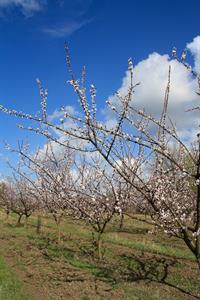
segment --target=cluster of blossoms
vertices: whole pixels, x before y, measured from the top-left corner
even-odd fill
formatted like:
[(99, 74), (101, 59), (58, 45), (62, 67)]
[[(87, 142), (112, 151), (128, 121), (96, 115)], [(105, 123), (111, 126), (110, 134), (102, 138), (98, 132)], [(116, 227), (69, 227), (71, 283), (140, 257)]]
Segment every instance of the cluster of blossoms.
[(187, 226), (191, 225), (191, 223), (194, 217), (195, 205), (194, 198), (195, 200), (195, 191), (192, 187), (192, 178), (188, 174), (184, 174), (180, 171), (178, 167), (174, 166), (168, 169), (161, 166), (157, 166), (156, 170), (151, 176), (148, 182), (148, 187), (152, 194), (152, 200), (155, 206), (157, 212), (152, 215), (155, 221), (168, 233), (179, 236), (183, 237), (183, 230), (187, 229)]

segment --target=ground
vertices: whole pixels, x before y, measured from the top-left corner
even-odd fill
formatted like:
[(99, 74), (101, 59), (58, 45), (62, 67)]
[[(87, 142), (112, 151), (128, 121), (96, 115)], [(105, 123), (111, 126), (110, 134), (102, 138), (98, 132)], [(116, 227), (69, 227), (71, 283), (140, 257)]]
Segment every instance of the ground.
[(16, 226), (16, 218), (13, 214), (7, 221), (5, 214), (1, 211), (0, 239), (1, 243), (0, 258), (0, 300), (39, 300), (47, 299), (59, 300), (63, 299), (78, 300), (104, 300), (139, 299), (143, 300), (200, 299), (200, 272), (193, 256), (182, 241), (160, 233), (150, 234), (151, 226), (127, 217), (123, 229), (119, 230), (117, 218), (110, 224), (104, 237), (103, 246), (103, 259), (99, 261), (95, 251), (91, 227), (79, 221), (66, 218), (61, 225), (61, 243), (57, 243), (57, 230), (52, 218), (48, 216), (42, 217), (42, 230), (40, 234), (36, 234), (36, 226), (37, 216), (31, 216), (27, 228), (23, 226)]

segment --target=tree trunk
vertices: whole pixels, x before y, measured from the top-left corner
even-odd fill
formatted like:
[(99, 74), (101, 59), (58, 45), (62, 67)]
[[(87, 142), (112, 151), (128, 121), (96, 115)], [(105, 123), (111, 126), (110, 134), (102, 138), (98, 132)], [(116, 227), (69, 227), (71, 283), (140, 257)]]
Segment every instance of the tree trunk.
[(101, 260), (102, 258), (102, 234), (100, 233), (98, 233), (97, 241), (97, 245), (98, 259)]
[(197, 258), (196, 256), (196, 260), (198, 265), (199, 271), (200, 269), (200, 258)]
[(119, 227), (121, 231), (124, 225), (124, 215), (122, 212), (120, 220), (120, 226)]
[(7, 222), (10, 214), (10, 211), (8, 210), (6, 210), (6, 220)]
[(25, 228), (29, 227), (28, 226), (28, 218), (30, 217), (26, 216), (25, 217)]
[(17, 223), (17, 226), (21, 225), (21, 220), (23, 215), (19, 215)]
[(58, 234), (57, 239), (59, 245), (61, 241), (61, 234), (60, 221), (56, 223), (57, 225), (57, 236)]
[(41, 233), (41, 228), (42, 224), (41, 215), (38, 215), (37, 218), (37, 224), (36, 229), (36, 233), (39, 234)]

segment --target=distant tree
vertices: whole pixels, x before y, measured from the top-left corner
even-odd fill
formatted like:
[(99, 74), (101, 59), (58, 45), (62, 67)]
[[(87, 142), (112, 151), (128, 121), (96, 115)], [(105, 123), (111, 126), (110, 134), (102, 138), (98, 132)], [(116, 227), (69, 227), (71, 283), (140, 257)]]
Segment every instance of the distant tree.
[(27, 223), (28, 219), (35, 210), (36, 209), (38, 204), (37, 202), (37, 198), (35, 197), (35, 193), (32, 188), (30, 184), (23, 178), (18, 178), (14, 177), (16, 178), (9, 179), (5, 186), (5, 197), (4, 197), (6, 209), (7, 211), (12, 212), (18, 215), (18, 219), (17, 224), (20, 225), (22, 217), (25, 216), (25, 223), (27, 226)]
[(3, 180), (0, 184), (0, 207), (3, 208), (4, 211), (5, 209), (6, 215), (7, 220), (11, 211), (11, 207), (10, 198), (8, 194), (7, 187), (8, 182), (4, 181)]

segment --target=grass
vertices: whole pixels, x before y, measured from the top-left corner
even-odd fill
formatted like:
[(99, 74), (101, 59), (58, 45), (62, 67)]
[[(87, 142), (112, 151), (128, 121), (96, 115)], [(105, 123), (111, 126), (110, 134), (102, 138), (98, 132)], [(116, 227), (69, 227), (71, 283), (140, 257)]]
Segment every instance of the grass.
[(23, 285), (22, 284), (17, 278), (7, 265), (2, 257), (0, 257), (0, 300), (30, 300), (31, 298), (26, 295), (23, 289)]
[[(160, 299), (173, 299), (177, 300), (192, 299), (200, 299), (199, 271), (192, 255), (187, 249), (183, 242), (175, 238), (171, 238), (163, 234), (151, 235), (146, 232), (152, 228), (147, 224), (126, 217), (123, 230), (119, 231), (117, 218), (110, 224), (103, 238), (103, 244), (105, 248), (104, 256), (102, 261), (98, 261), (92, 242), (92, 235), (91, 228), (80, 222), (68, 218), (61, 223), (62, 240), (61, 245), (57, 244), (56, 227), (53, 220), (47, 215), (43, 220), (42, 234), (37, 235), (35, 231), (36, 217), (31, 217), (28, 229), (23, 227), (15, 227), (16, 218), (13, 214), (8, 222), (0, 223), (0, 236), (2, 244), (1, 253), (6, 257), (6, 253), (11, 253), (15, 260), (15, 271), (20, 270), (24, 275), (29, 274), (27, 280), (34, 283), (35, 278), (40, 278), (43, 288), (51, 292), (57, 300), (56, 295), (61, 294), (64, 299), (98, 299), (139, 299), (143, 300)], [(5, 278), (16, 278), (14, 274), (8, 270), (9, 276), (2, 275), (6, 284), (0, 291), (5, 291), (8, 284), (8, 290), (12, 296), (6, 296), (2, 298), (0, 293), (0, 300), (14, 299), (31, 299), (24, 297), (22, 285), (17, 279), (5, 280)], [(6, 264), (2, 261), (3, 265), (6, 271)], [(45, 296), (41, 299), (52, 299)], [(70, 292), (70, 296), (66, 296)]]
[(188, 251), (190, 250), (184, 249), (180, 249), (176, 247), (172, 247), (164, 245), (163, 245), (161, 241), (159, 244), (145, 239), (141, 242), (139, 242), (136, 240), (131, 240), (120, 236), (116, 234), (110, 234), (106, 236), (105, 240), (109, 243), (125, 246), (129, 248), (136, 249), (141, 251), (155, 254), (159, 254), (172, 257), (183, 258), (194, 260), (195, 260), (195, 258), (193, 254)]

